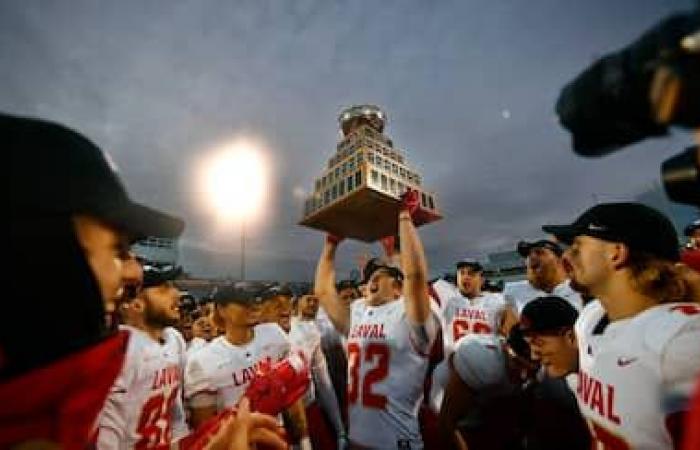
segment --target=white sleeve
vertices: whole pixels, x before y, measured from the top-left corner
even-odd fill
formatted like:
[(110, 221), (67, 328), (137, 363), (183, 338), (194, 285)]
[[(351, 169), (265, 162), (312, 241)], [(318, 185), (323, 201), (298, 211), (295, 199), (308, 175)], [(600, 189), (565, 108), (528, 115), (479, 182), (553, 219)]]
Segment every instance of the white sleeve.
[(319, 343), (314, 351), (312, 355), (312, 364), (311, 368), (313, 380), (320, 405), (331, 421), (334, 427), (337, 436), (344, 432), (344, 428), (340, 409), (333, 385), (329, 373), (325, 358)]
[(201, 353), (193, 355), (187, 362), (185, 372), (184, 397), (190, 406), (195, 408), (216, 405), (216, 399), (217, 389), (199, 357)]
[(517, 295), (516, 285), (512, 283), (505, 283), (503, 292), (503, 296), (505, 304), (509, 307), (513, 309), (516, 313), (518, 312), (516, 299)]
[(428, 355), (441, 327), (441, 316), (436, 303), (431, 300), (431, 312), (425, 323), (419, 324), (413, 323), (404, 315), (405, 321), (409, 328), (409, 338), (416, 352), (424, 356)]
[(668, 413), (686, 409), (686, 404), (692, 394), (694, 385), (700, 374), (700, 314), (697, 320), (688, 321), (666, 344), (661, 355), (661, 370), (664, 389), (664, 403)]
[(187, 359), (187, 345), (182, 334), (178, 331), (172, 328), (175, 338), (178, 342), (180, 357), (180, 371), (183, 382), (182, 390), (178, 392), (178, 395), (172, 407), (171, 415), (172, 421), (172, 429), (173, 441), (178, 440), (190, 433), (187, 423), (187, 419), (184, 406), (184, 382)]
[(277, 360), (273, 362), (276, 362), (286, 358), (291, 353), (291, 344), (288, 334), (276, 323), (265, 323), (256, 326), (256, 330), (262, 334), (271, 347), (272, 356)]
[(172, 421), (172, 435), (174, 441), (179, 440), (189, 434), (189, 428), (187, 424), (187, 419), (184, 407), (183, 397), (179, 394), (172, 407), (171, 415)]
[(564, 297), (576, 310), (579, 314), (583, 308), (583, 300), (581, 294), (570, 288), (570, 292)]
[[(184, 373), (186, 360), (183, 356), (183, 366), (181, 366), (183, 381), (183, 388), (178, 394), (176, 399), (172, 406), (171, 416), (172, 422), (172, 434), (174, 442), (186, 436), (190, 431), (187, 423), (187, 419), (184, 404)], [(186, 355), (185, 350), (182, 355)]]
[(290, 355), (291, 351), (291, 343), (288, 336), (281, 327), (277, 326), (276, 327), (278, 333), (277, 340), (278, 344), (277, 353), (277, 357), (278, 361), (283, 359)]
[(499, 325), (503, 323), (506, 308), (508, 307), (504, 294), (495, 293), (492, 294), (490, 299), (495, 306), (497, 311), (497, 320)]
[(443, 279), (437, 279), (432, 285), (433, 290), (437, 296), (440, 309), (444, 309), (447, 302), (450, 298), (456, 296), (461, 295), (457, 287), (447, 281)]
[(475, 390), (504, 387), (508, 385), (507, 375), (505, 367), (505, 358), (499, 342), (495, 340), (485, 340), (475, 336), (469, 335), (459, 340), (451, 361), (453, 367), (461, 379), (470, 387)]
[(129, 404), (127, 406), (128, 396), (127, 387), (131, 378), (132, 369), (129, 365), (125, 365), (121, 374), (120, 373), (110, 391), (99, 417), (96, 449), (101, 450), (123, 449), (127, 448), (127, 441), (128, 425), (127, 421)]

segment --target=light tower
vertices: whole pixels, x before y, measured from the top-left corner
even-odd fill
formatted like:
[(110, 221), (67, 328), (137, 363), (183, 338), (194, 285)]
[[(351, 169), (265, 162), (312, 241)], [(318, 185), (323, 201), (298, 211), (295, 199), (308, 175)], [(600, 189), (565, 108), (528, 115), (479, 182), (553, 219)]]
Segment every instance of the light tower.
[(396, 234), (398, 229), (397, 218), (400, 195), (408, 188), (419, 191), (421, 200), (420, 211), (414, 219), (418, 226), (438, 220), (442, 218), (438, 208), (435, 194), (424, 189), (419, 172), (408, 165), (403, 152), (395, 148), (391, 139), (383, 134), (387, 119), (386, 114), (376, 105), (356, 105), (343, 110), (338, 118), (343, 137), (337, 145), (336, 151), (330, 158), (326, 167), (315, 181), (313, 192), (306, 200), (301, 225), (368, 242), (373, 242), (383, 237)]

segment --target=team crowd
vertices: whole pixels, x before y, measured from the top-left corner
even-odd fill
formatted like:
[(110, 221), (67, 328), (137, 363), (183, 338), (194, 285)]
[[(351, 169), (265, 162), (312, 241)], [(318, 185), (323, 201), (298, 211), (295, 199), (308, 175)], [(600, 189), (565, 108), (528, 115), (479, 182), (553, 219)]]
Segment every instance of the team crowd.
[[(220, 283), (203, 298), (184, 297), (179, 288), (183, 269), (146, 260), (134, 244), (149, 237), (175, 239), (185, 227), (183, 220), (132, 201), (110, 157), (83, 135), (58, 123), (0, 113), (0, 137), (10, 162), (8, 284), (0, 320), (0, 449), (120, 449), (246, 450), (250, 449), (357, 450), (546, 450), (550, 449), (641, 450), (700, 450), (700, 219), (688, 224), (682, 237), (663, 213), (643, 204), (627, 202), (595, 204), (565, 225), (541, 224), (542, 239), (512, 244), (527, 265), (526, 279), (494, 285), (479, 260), (465, 255), (444, 278), (431, 279), (423, 243), (414, 223), (424, 213), (417, 192), (407, 188), (401, 195), (393, 235), (381, 239), (382, 254), (361, 265), (361, 280), (338, 280), (336, 254), (344, 236), (324, 235), (314, 277), (307, 285), (243, 281)], [(700, 13), (668, 17), (629, 47), (602, 58), (564, 89), (556, 108), (562, 124), (572, 132), (575, 151), (597, 156), (679, 125), (693, 131), (696, 145), (665, 163), (670, 198), (693, 205), (699, 204), (700, 84)]]
[[(179, 236), (184, 226), (181, 220), (132, 202), (107, 158), (96, 146), (74, 131), (49, 122), (2, 115), (2, 133), (12, 144), (12, 228), (13, 300), (1, 326), (0, 447), (50, 448), (49, 441), (67, 448), (244, 448), (385, 449), (459, 448), (463, 449), (678, 448), (694, 428), (687, 413), (700, 373), (700, 313), (697, 256), (700, 249), (700, 221), (688, 225), (685, 248), (668, 218), (650, 207), (633, 203), (598, 204), (568, 224), (541, 227), (551, 238), (517, 244), (517, 250), (527, 263), (527, 279), (486, 291), (483, 265), (473, 258), (457, 261), (451, 277), (431, 280), (422, 242), (411, 217), (421, 208), (416, 191), (404, 192), (397, 220), (399, 234), (381, 240), (385, 255), (366, 262), (360, 283), (335, 278), (335, 253), (343, 237), (326, 235), (311, 289), (299, 291), (281, 283), (235, 282), (220, 285), (204, 300), (182, 309), (177, 280), (182, 270), (145, 261), (131, 251), (130, 244), (143, 236)], [(33, 317), (30, 334), (21, 317)]]

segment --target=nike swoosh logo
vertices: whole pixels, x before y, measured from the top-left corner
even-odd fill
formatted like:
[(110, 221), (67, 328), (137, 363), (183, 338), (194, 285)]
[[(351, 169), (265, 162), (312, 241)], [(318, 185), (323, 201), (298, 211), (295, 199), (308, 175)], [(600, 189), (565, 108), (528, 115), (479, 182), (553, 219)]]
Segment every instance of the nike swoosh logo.
[(618, 357), (617, 363), (619, 367), (623, 367), (627, 366), (632, 363), (636, 361), (637, 361), (638, 358), (634, 357), (635, 358), (626, 358), (620, 357), (619, 359)]

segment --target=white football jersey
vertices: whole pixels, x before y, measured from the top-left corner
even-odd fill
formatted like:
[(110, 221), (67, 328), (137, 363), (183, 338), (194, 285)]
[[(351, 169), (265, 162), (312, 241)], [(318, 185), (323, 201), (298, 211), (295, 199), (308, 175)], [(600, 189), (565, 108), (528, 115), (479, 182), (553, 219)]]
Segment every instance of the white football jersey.
[(464, 297), (456, 286), (444, 280), (438, 280), (432, 284), (434, 291), (440, 299), (441, 322), (443, 334), (444, 360), (434, 369), (430, 389), (430, 395), (429, 404), (435, 412), (439, 412), (444, 395), (444, 390), (449, 379), (449, 357), (454, 351), (455, 343), (465, 336), (475, 334), (494, 335), (498, 333), (502, 322), (506, 307), (505, 299), (502, 294), (484, 292), (478, 297), (471, 299)]
[(551, 295), (558, 296), (568, 301), (577, 311), (581, 311), (583, 304), (581, 294), (571, 288), (569, 280), (566, 280), (555, 287), (551, 293), (540, 290), (533, 287), (528, 280), (522, 280), (520, 281), (505, 283), (503, 294), (508, 305), (514, 308), (519, 316), (526, 304), (535, 299), (542, 296), (549, 296)]
[[(410, 324), (406, 316), (404, 299), (403, 298), (378, 306), (369, 306), (364, 298), (356, 301), (351, 305), (351, 318), (348, 339), (348, 400), (349, 414), (348, 425), (350, 442), (372, 449), (423, 449), (417, 414), (423, 397), (424, 380), (428, 365), (428, 352), (436, 336), (439, 325), (439, 315), (435, 308), (427, 324), (419, 328)], [(425, 333), (419, 338), (416, 333)]]
[(183, 373), (185, 362), (186, 343), (178, 331), (170, 327), (163, 329), (163, 343), (157, 342), (141, 330), (127, 326), (120, 326), (130, 333), (124, 364), (110, 392), (99, 418), (97, 445), (97, 449), (143, 449), (166, 448), (174, 441), (185, 436), (188, 432), (182, 398)]
[[(290, 341), (292, 351), (301, 354), (311, 369), (308, 376), (311, 378), (314, 370), (326, 370), (326, 363), (321, 348), (321, 334), (314, 320), (302, 320), (294, 316), (291, 320), (291, 328), (288, 336)], [(310, 380), (309, 388), (304, 395), (304, 404), (309, 405), (315, 401), (315, 389), (313, 380)]]
[(579, 379), (576, 392), (582, 414), (588, 420), (595, 443), (593, 448), (638, 449), (673, 449), (672, 437), (667, 427), (669, 417), (685, 409), (695, 381), (700, 373), (700, 305), (688, 303), (663, 304), (646, 310), (629, 319), (612, 322), (603, 328), (605, 312), (599, 301), (593, 301), (583, 310), (576, 324), (580, 363)]
[(185, 372), (185, 398), (192, 407), (210, 406), (213, 402), (219, 411), (236, 405), (245, 392), (260, 365), (264, 363), (275, 363), (287, 356), (290, 350), (290, 344), (284, 331), (275, 323), (264, 323), (254, 327), (254, 338), (246, 345), (233, 345), (223, 336), (217, 337), (204, 347), (189, 356)]
[(187, 343), (187, 355), (188, 357), (195, 352), (207, 345), (208, 343), (209, 342), (204, 339), (199, 337), (194, 337), (191, 341)]
[(455, 342), (467, 334), (498, 334), (501, 325), (506, 307), (505, 299), (501, 294), (495, 293), (483, 292), (480, 296), (470, 299), (458, 292), (446, 298), (442, 297), (440, 302), (445, 358), (453, 352)]
[(315, 321), (316, 325), (320, 333), (322, 341), (330, 348), (334, 345), (338, 345), (345, 349), (347, 344), (347, 339), (343, 334), (338, 332), (324, 309), (320, 306)]

